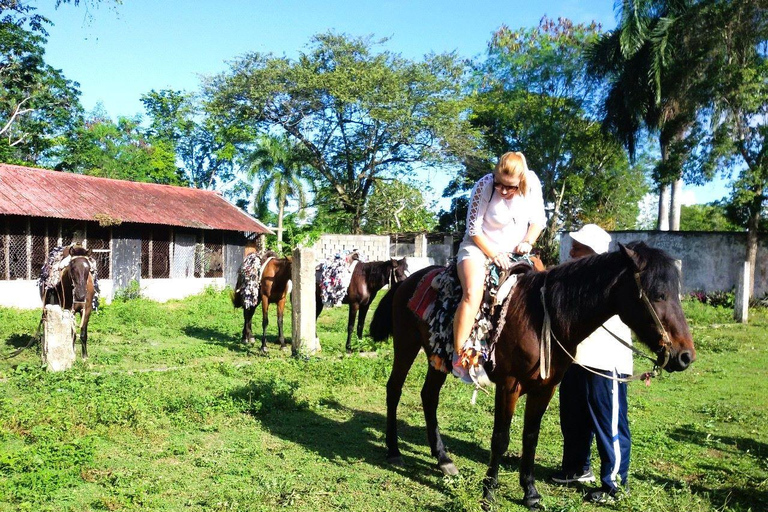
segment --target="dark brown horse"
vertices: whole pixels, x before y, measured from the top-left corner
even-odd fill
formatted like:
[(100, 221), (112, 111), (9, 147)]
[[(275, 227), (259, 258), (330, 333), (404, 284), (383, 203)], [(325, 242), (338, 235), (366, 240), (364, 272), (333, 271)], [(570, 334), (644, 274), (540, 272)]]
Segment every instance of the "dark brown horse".
[[(39, 290), (44, 306), (49, 304), (58, 305), (63, 309), (71, 311), (73, 315), (80, 312), (80, 325), (79, 329), (82, 348), (82, 358), (87, 360), (87, 331), (89, 319), (93, 309), (93, 301), (95, 293), (95, 285), (92, 273), (92, 262), (89, 251), (81, 246), (73, 245), (64, 248), (60, 267), (49, 269), (50, 272), (60, 272), (60, 278), (57, 285), (51, 289), (40, 283)], [(72, 340), (75, 345), (76, 337)]]
[[(672, 258), (664, 252), (641, 243), (631, 243), (615, 252), (588, 257), (565, 263), (543, 272), (529, 272), (521, 276), (515, 288), (495, 352), (495, 366), (486, 365), (489, 376), (496, 386), (495, 411), (490, 464), (484, 483), (484, 498), (486, 505), (492, 502), (501, 458), (508, 448), (510, 424), (518, 397), (528, 394), (524, 418), (522, 455), (520, 461), (520, 483), (524, 491), (524, 504), (533, 509), (541, 499), (534, 482), (534, 460), (542, 417), (557, 386), (570, 363), (579, 343), (612, 316), (618, 315), (657, 356), (657, 364), (669, 372), (685, 370), (696, 359), (693, 341), (679, 301), (679, 273)], [(420, 347), (429, 355), (429, 335), (426, 324), (408, 309), (407, 303), (427, 269), (423, 269), (389, 291), (376, 310), (371, 326), (371, 334), (375, 340), (385, 340), (391, 333), (394, 341), (394, 364), (387, 386), (387, 459), (393, 463), (403, 463), (398, 446), (396, 413), (404, 381)], [(440, 390), (447, 375), (429, 366), (421, 394), (430, 448), (441, 470), (447, 474), (456, 474), (457, 470), (448, 454), (440, 436), (436, 413)], [(540, 347), (545, 308), (551, 321), (552, 345), (550, 373), (545, 379), (540, 376)]]
[[(378, 293), (385, 285), (397, 283), (406, 279), (408, 266), (405, 258), (398, 260), (393, 258), (385, 261), (359, 262), (355, 265), (347, 291), (342, 303), (349, 304), (349, 313), (347, 331), (346, 352), (352, 353), (351, 340), (357, 316), (357, 335), (358, 339), (362, 338), (365, 321), (370, 305)], [(321, 294), (322, 266), (319, 266), (316, 273), (316, 319), (324, 309)]]
[[(268, 321), (269, 304), (277, 304), (278, 339), (281, 350), (286, 348), (283, 326), (285, 304), (291, 287), (292, 262), (290, 258), (277, 258), (277, 254), (270, 251), (261, 257), (261, 263), (264, 267), (261, 273), (259, 288), (259, 301), (262, 307), (262, 343), (260, 349), (262, 353), (267, 353), (266, 336)], [(252, 331), (252, 320), (257, 306), (245, 307), (242, 292), (244, 275), (241, 271), (238, 275), (236, 290), (232, 295), (232, 303), (236, 308), (243, 307), (244, 324), (242, 335), (242, 341), (246, 343), (254, 343)]]

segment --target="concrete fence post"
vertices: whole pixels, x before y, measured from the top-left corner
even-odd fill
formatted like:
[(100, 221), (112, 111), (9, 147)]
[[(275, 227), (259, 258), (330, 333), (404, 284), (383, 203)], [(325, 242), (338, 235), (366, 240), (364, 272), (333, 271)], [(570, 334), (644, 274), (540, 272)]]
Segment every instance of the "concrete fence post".
[(445, 235), (442, 243), (448, 247), (447, 252), (448, 257), (450, 258), (454, 256), (453, 251), (453, 244), (454, 240), (452, 235)]
[(320, 351), (320, 344), (316, 336), (315, 313), (315, 252), (310, 248), (297, 247), (293, 252), (292, 271), (292, 292), (291, 296), (292, 306), (292, 352), (293, 356), (302, 355), (310, 355)]
[(750, 279), (750, 265), (748, 261), (745, 261), (739, 275), (738, 284), (736, 290), (735, 299), (734, 318), (737, 322), (744, 323), (748, 323), (748, 315)]
[(420, 234), (415, 237), (415, 252), (414, 257), (427, 257), (427, 244), (428, 246), (427, 238), (425, 234)]
[(76, 334), (76, 323), (73, 313), (68, 310), (63, 310), (59, 305), (45, 305), (44, 332), (41, 355), (43, 364), (49, 372), (66, 371), (72, 367), (75, 361), (75, 354), (73, 341)]

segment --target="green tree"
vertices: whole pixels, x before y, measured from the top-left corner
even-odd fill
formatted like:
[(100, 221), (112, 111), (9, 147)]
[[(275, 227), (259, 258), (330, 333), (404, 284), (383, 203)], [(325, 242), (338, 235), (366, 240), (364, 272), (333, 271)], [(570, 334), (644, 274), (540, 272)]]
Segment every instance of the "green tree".
[(66, 79), (63, 74), (46, 63), (44, 57), (45, 32), (39, 22), (32, 22), (33, 29), (27, 29), (10, 15), (6, 13), (6, 9), (0, 9), (0, 28), (0, 158), (4, 161), (37, 164), (43, 159), (55, 144), (59, 135), (71, 129), (80, 112), (78, 84)]
[[(703, 5), (701, 18), (706, 21), (705, 29), (690, 35), (707, 41), (699, 44), (708, 46), (711, 50), (708, 66), (701, 70), (704, 84), (708, 86), (709, 103), (707, 112), (710, 123), (708, 137), (703, 145), (702, 166), (697, 171), (706, 179), (722, 169), (738, 169), (727, 205), (731, 219), (748, 230), (746, 259), (755, 270), (758, 242), (758, 232), (764, 228), (768, 213), (766, 209), (768, 202), (768, 149), (765, 144), (768, 133), (768, 20), (765, 2), (752, 0), (735, 0)], [(754, 272), (750, 291), (754, 292)]]
[(259, 184), (254, 197), (254, 205), (257, 216), (264, 218), (268, 211), (270, 200), (274, 199), (278, 209), (277, 220), (277, 247), (282, 250), (285, 208), (289, 200), (295, 200), (300, 210), (306, 207), (307, 203), (303, 174), (305, 169), (300, 149), (286, 136), (278, 137), (266, 135), (259, 139), (256, 149), (245, 156), (245, 166), (249, 179), (259, 179)]
[(590, 72), (599, 79), (607, 79), (610, 85), (604, 103), (604, 126), (622, 141), (633, 159), (639, 136), (643, 128), (658, 136), (661, 159), (654, 171), (654, 179), (659, 189), (658, 229), (679, 230), (683, 169), (691, 154), (690, 133), (694, 125), (700, 104), (699, 73), (701, 63), (707, 58), (708, 46), (693, 43), (690, 33), (701, 28), (699, 17), (692, 1), (653, 0), (624, 0), (619, 5), (619, 22), (616, 29), (604, 34), (587, 49)]
[(151, 145), (140, 126), (139, 119), (122, 117), (115, 123), (98, 107), (90, 118), (77, 128), (73, 136), (66, 140), (61, 151), (61, 162), (58, 167), (61, 170), (115, 179), (163, 184), (185, 185), (183, 178), (177, 171), (174, 152), (171, 146), (161, 141)]
[(193, 188), (216, 189), (231, 183), (235, 180), (235, 160), (238, 153), (236, 144), (252, 140), (251, 134), (236, 127), (225, 129), (217, 125), (205, 114), (196, 98), (192, 94), (171, 90), (152, 91), (142, 96), (141, 100), (150, 119), (148, 135), (152, 141), (160, 141), (172, 147), (178, 160), (182, 165), (181, 171)]
[(716, 201), (708, 204), (696, 204), (688, 206), (683, 205), (681, 211), (681, 218), (680, 231), (741, 231), (740, 227), (729, 219), (729, 213), (727, 207), (723, 202)]
[[(597, 222), (609, 229), (632, 227), (637, 214), (637, 203), (646, 189), (641, 169), (631, 166), (619, 143), (612, 137), (602, 132), (594, 114), (601, 92), (599, 83), (589, 80), (582, 54), (584, 47), (598, 36), (596, 25), (575, 25), (564, 19), (554, 21), (544, 18), (538, 28), (512, 31), (504, 26), (494, 34), (486, 60), (478, 68), (478, 89), (472, 109), (472, 121), (484, 134), (485, 148), (495, 157), (509, 150), (520, 150), (526, 154), (529, 167), (536, 172), (542, 183), (545, 201), (550, 210), (547, 228), (539, 244), (547, 257), (554, 257), (557, 233), (562, 229), (570, 229), (587, 222)], [(454, 182), (446, 193), (466, 188), (492, 168), (489, 161), (465, 160), (468, 182)]]
[(437, 224), (432, 205), (427, 204), (423, 196), (421, 188), (396, 180), (388, 181), (378, 180), (366, 208), (363, 232), (377, 234), (405, 232), (425, 232), (433, 230)]
[(460, 154), (471, 146), (471, 131), (462, 116), (462, 82), (464, 67), (455, 55), (428, 55), (423, 62), (413, 62), (387, 51), (375, 51), (382, 42), (327, 33), (314, 36), (309, 50), (294, 60), (256, 53), (249, 54), (234, 63), (230, 71), (213, 78), (207, 83), (208, 109), (229, 126), (246, 126), (272, 133), (284, 133), (303, 148), (319, 185), (332, 189), (350, 222), (346, 231), (361, 231), (367, 201), (378, 178), (408, 175), (414, 162), (425, 165), (446, 161), (451, 153)]

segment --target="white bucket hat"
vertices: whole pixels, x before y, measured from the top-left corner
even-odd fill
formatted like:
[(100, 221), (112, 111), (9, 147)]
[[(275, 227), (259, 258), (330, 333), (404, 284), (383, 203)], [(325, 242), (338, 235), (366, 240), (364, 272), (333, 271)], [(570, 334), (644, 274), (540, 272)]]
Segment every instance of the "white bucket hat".
[(604, 230), (596, 224), (585, 224), (582, 228), (575, 232), (570, 233), (571, 238), (581, 244), (589, 247), (598, 254), (608, 252), (611, 236)]

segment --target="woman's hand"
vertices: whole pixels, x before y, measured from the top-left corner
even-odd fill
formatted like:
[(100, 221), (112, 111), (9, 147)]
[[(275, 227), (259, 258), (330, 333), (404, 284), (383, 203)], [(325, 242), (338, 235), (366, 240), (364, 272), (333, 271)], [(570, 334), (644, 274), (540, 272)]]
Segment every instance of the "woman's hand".
[(512, 262), (509, 253), (505, 252), (499, 252), (492, 258), (492, 262), (496, 265), (503, 270), (507, 270), (512, 267)]
[(529, 243), (524, 241), (519, 243), (515, 249), (515, 253), (520, 254), (528, 254), (530, 253), (532, 249), (532, 245)]

